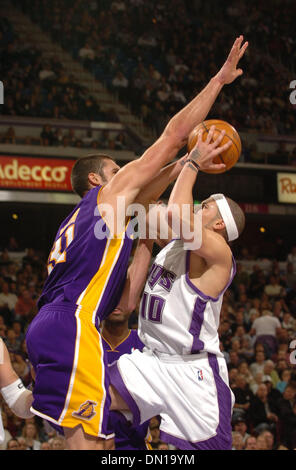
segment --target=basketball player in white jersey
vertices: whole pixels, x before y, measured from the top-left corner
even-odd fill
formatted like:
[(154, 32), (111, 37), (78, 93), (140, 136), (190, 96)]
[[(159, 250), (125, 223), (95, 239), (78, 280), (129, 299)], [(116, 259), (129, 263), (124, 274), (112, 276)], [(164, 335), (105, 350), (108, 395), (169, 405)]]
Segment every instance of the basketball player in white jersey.
[[(1, 337), (0, 339), (0, 391), (4, 400), (12, 411), (19, 417), (24, 419), (33, 417), (34, 416), (30, 411), (30, 407), (32, 403), (32, 392), (25, 388), (22, 381), (15, 372), (12, 367), (8, 351)], [(1, 416), (1, 409), (0, 411), (0, 443), (4, 442), (4, 431)]]
[[(111, 379), (114, 408), (129, 409), (133, 412), (135, 425), (157, 415), (161, 416), (160, 439), (181, 449), (192, 450), (231, 450), (231, 417), (234, 397), (229, 386), (226, 362), (219, 348), (218, 326), (223, 294), (230, 284), (235, 274), (235, 263), (228, 243), (238, 238), (245, 225), (244, 214), (236, 203), (220, 194), (214, 194), (202, 203), (201, 224), (197, 229), (201, 231), (201, 245), (187, 249), (186, 244), (191, 241), (183, 231), (178, 239), (171, 239), (156, 257), (150, 270), (141, 301), (139, 317), (139, 337), (146, 346), (142, 352), (136, 351), (130, 355), (124, 355), (111, 368)], [(213, 165), (213, 158), (227, 148), (227, 144), (219, 148), (223, 133), (216, 141), (212, 142), (214, 127), (212, 127), (204, 143), (199, 133), (197, 144), (191, 152), (173, 188), (166, 213), (170, 227), (177, 208), (180, 222), (187, 224), (193, 230), (196, 215), (193, 210), (192, 190), (199, 170), (210, 168), (222, 169), (223, 165)], [(131, 267), (129, 285), (132, 293), (125, 306), (118, 305), (122, 309), (135, 307), (131, 303), (134, 295), (134, 302), (141, 291), (141, 284), (149, 264), (152, 242), (144, 240)], [(192, 209), (187, 217), (184, 204), (190, 205)]]

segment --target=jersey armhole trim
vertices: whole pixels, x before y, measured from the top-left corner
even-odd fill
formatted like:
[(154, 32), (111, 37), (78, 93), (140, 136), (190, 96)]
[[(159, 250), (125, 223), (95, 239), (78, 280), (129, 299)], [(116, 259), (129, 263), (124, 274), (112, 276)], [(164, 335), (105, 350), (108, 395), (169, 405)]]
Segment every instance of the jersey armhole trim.
[(232, 272), (230, 276), (230, 278), (228, 282), (224, 288), (215, 299), (214, 297), (205, 294), (193, 284), (193, 283), (190, 279), (189, 275), (190, 263), (190, 250), (186, 250), (186, 261), (185, 270), (186, 274), (185, 276), (187, 284), (200, 296), (203, 300), (208, 301), (210, 300), (214, 302), (217, 302), (222, 294), (224, 294), (224, 293), (230, 285), (235, 275), (236, 271), (236, 264), (233, 255), (232, 256)]
[(131, 220), (131, 216), (128, 217), (127, 220), (124, 230), (119, 234), (114, 235), (111, 230), (107, 222), (103, 216), (102, 215), (99, 208), (99, 197), (101, 192), (103, 188), (103, 186), (100, 186), (97, 196), (97, 202), (96, 209), (97, 207), (98, 214), (104, 222), (109, 232), (112, 236), (112, 239), (118, 239), (123, 238), (123, 236), (127, 231), (128, 226)]

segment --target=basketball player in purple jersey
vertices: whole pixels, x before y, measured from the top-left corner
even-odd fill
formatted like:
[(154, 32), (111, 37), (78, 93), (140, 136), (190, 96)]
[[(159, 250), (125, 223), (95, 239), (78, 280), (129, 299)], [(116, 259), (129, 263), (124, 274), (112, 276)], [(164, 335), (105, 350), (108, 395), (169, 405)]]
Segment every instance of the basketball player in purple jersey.
[[(128, 321), (129, 313), (123, 311), (119, 309), (115, 309), (104, 321), (101, 330), (102, 341), (108, 364), (112, 364), (114, 361), (118, 360), (121, 355), (131, 353), (137, 349), (141, 351), (144, 346), (142, 342), (139, 338), (136, 330), (132, 330), (128, 328)], [(111, 439), (107, 441), (110, 450), (145, 450), (149, 449), (149, 421), (136, 427), (132, 426), (131, 419), (119, 412), (115, 411), (110, 411), (108, 424), (109, 432), (114, 432), (114, 444), (111, 448), (112, 443)]]
[[(48, 259), (48, 277), (38, 303), (39, 311), (29, 328), (26, 337), (29, 357), (35, 371), (34, 400), (31, 409), (33, 413), (63, 428), (68, 449), (103, 449), (107, 433), (107, 423), (110, 400), (109, 389), (109, 377), (105, 362), (99, 326), (109, 313), (113, 311), (119, 301), (125, 280), (132, 243), (129, 233), (129, 220), (124, 212), (118, 211), (118, 197), (123, 198), (126, 207), (135, 202), (145, 202), (157, 199), (170, 182), (174, 180), (180, 169), (179, 163), (159, 171), (173, 159), (186, 142), (189, 135), (195, 126), (204, 120), (223, 86), (231, 82), (243, 72), (237, 65), (247, 45), (241, 46), (242, 36), (235, 42), (225, 63), (217, 74), (196, 97), (170, 120), (159, 139), (138, 159), (131, 162), (120, 169), (110, 156), (98, 155), (82, 158), (75, 163), (72, 173), (72, 187), (81, 196), (82, 200), (60, 226)], [(117, 222), (113, 227), (112, 219)], [(107, 235), (101, 238), (103, 231)]]

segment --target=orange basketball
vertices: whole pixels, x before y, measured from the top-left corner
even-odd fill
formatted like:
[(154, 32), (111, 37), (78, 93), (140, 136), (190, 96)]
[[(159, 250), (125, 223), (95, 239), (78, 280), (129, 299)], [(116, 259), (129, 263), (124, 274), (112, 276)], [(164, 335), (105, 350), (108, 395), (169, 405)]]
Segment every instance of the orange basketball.
[(202, 170), (205, 172), (214, 174), (219, 173), (223, 173), (231, 168), (235, 165), (239, 158), (241, 153), (241, 140), (239, 135), (235, 128), (227, 122), (222, 120), (208, 120), (201, 123), (190, 133), (187, 144), (188, 152), (190, 152), (196, 143), (197, 141), (198, 132), (203, 128), (202, 140), (205, 141), (211, 126), (215, 124), (215, 130), (213, 136), (213, 141), (217, 138), (222, 130), (225, 130), (225, 134), (220, 144), (221, 147), (230, 140), (232, 141), (232, 145), (225, 151), (215, 157), (213, 161), (215, 163), (224, 163), (226, 166), (226, 168), (219, 170)]

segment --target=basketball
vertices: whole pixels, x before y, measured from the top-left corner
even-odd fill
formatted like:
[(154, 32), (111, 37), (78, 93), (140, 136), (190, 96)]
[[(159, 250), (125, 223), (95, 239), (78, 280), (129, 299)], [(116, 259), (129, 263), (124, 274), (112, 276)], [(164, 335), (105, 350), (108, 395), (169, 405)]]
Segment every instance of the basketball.
[(235, 128), (227, 122), (222, 120), (208, 120), (201, 123), (193, 129), (189, 136), (188, 141), (187, 147), (189, 153), (192, 149), (197, 141), (198, 132), (203, 128), (202, 140), (205, 141), (211, 126), (214, 125), (215, 129), (213, 136), (213, 140), (217, 139), (220, 132), (225, 131), (225, 135), (220, 144), (221, 147), (230, 140), (232, 141), (232, 145), (225, 151), (218, 155), (213, 159), (213, 162), (218, 164), (223, 162), (226, 166), (226, 168), (219, 170), (203, 170), (204, 172), (214, 174), (220, 173), (224, 173), (235, 165), (239, 158), (241, 153), (241, 140), (239, 135)]

